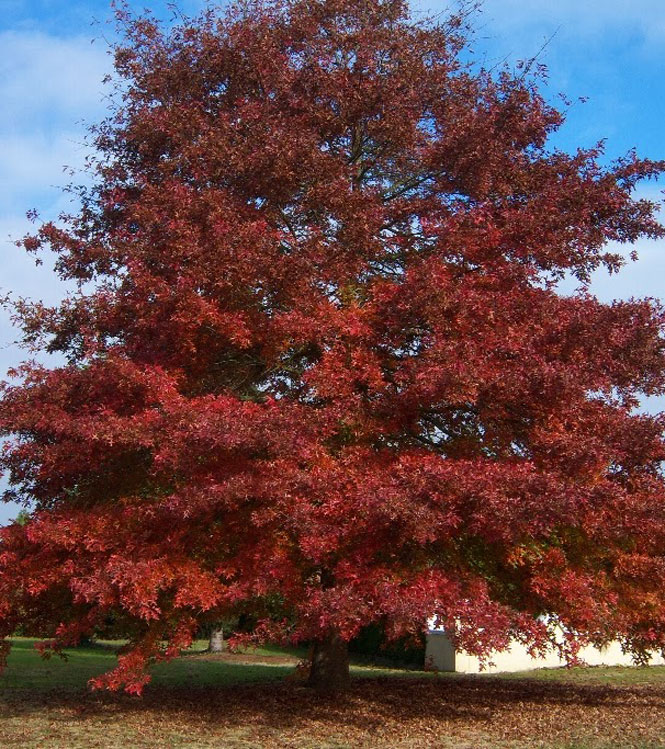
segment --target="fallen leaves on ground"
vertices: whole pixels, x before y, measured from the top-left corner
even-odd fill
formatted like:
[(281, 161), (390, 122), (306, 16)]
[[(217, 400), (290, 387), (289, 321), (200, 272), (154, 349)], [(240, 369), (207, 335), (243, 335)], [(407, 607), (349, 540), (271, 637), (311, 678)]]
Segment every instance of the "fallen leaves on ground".
[(327, 748), (358, 747), (470, 747), (662, 747), (665, 734), (665, 688), (656, 685), (619, 687), (473, 677), (425, 679), (358, 679), (345, 695), (325, 696), (293, 683), (243, 685), (230, 689), (194, 689), (152, 688), (140, 699), (105, 693), (65, 695), (56, 692), (37, 696), (17, 693), (3, 698), (0, 713), (0, 743), (6, 747), (48, 746), (53, 747), (207, 747), (250, 748), (270, 747)]

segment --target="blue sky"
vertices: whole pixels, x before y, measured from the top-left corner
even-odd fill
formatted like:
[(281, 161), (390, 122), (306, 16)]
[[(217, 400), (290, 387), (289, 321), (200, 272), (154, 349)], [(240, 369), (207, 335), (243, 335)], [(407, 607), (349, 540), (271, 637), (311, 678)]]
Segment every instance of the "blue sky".
[[(111, 69), (105, 39), (114, 36), (109, 3), (104, 0), (83, 2), (56, 0), (0, 0), (0, 248), (1, 256), (0, 289), (53, 302), (64, 292), (45, 265), (38, 268), (10, 243), (9, 236), (20, 237), (27, 229), (25, 210), (36, 207), (46, 219), (67, 208), (67, 200), (57, 188), (70, 181), (62, 166), (80, 168), (87, 152), (84, 143), (86, 124), (99, 120), (105, 114), (103, 75)], [(486, 0), (476, 22), (475, 54), (488, 66), (532, 57), (542, 49), (539, 59), (549, 66), (548, 97), (564, 92), (571, 100), (588, 96), (586, 104), (576, 103), (570, 109), (567, 122), (553, 143), (567, 150), (605, 138), (608, 157), (620, 156), (634, 146), (641, 155), (656, 159), (665, 158), (665, 53), (665, 1), (653, 0)], [(665, 297), (665, 242), (641, 242), (636, 248), (641, 259), (611, 278), (599, 272), (594, 279), (592, 290), (603, 300), (636, 296)], [(0, 314), (0, 377), (24, 356), (12, 342), (16, 338), (6, 314)], [(158, 16), (169, 18), (168, 2), (130, 2), (136, 8), (150, 7)], [(179, 6), (188, 15), (203, 8), (204, 0), (180, 0)], [(442, 11), (447, 3), (419, 0), (417, 10)], [(660, 200), (662, 185), (650, 184), (641, 189), (643, 195)], [(0, 524), (16, 514), (16, 508), (0, 506)], [(651, 409), (665, 406), (662, 401), (649, 404)]]

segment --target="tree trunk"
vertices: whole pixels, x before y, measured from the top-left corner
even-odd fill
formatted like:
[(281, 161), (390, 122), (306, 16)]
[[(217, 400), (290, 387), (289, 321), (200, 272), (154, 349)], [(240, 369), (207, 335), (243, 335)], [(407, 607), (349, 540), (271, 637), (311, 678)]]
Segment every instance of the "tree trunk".
[(223, 651), (224, 647), (223, 629), (220, 628), (211, 632), (209, 643), (209, 652), (214, 653), (219, 653)]
[(333, 632), (324, 639), (314, 643), (309, 676), (308, 685), (320, 691), (340, 691), (348, 688), (350, 681), (348, 650), (347, 643), (337, 632)]

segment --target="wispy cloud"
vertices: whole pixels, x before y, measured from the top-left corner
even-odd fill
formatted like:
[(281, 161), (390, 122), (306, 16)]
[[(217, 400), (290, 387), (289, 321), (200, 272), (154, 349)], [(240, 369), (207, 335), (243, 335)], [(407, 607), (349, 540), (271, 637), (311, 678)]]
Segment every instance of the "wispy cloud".
[[(109, 18), (109, 0), (19, 2), (15, 0), (0, 0), (0, 30), (13, 24), (14, 28), (0, 32), (0, 289), (11, 289), (15, 294), (53, 302), (65, 291), (46, 265), (36, 268), (33, 259), (12, 245), (8, 237), (20, 237), (30, 228), (24, 217), (25, 209), (37, 207), (45, 218), (55, 216), (65, 204), (58, 187), (70, 181), (62, 167), (80, 168), (86, 155), (84, 121), (95, 122), (105, 114), (102, 79), (112, 65), (103, 41), (91, 44), (89, 39), (100, 31), (88, 26), (93, 14), (102, 20)], [(665, 0), (486, 0), (477, 24), (479, 38), (488, 40), (488, 54), (500, 58), (508, 54), (513, 61), (533, 55), (554, 32), (558, 33), (543, 55), (556, 77), (554, 88), (574, 94), (592, 94), (595, 101), (574, 121), (574, 141), (588, 144), (605, 135), (627, 131), (632, 146), (635, 134), (645, 132), (649, 124), (641, 122), (643, 103), (633, 95), (640, 87), (653, 86), (648, 100), (662, 103), (662, 50), (665, 43)], [(636, 248), (641, 260), (628, 264), (618, 275), (596, 274), (592, 290), (603, 299), (636, 296), (665, 296), (661, 279), (665, 278), (665, 242), (642, 242)], [(0, 377), (23, 357), (12, 343), (16, 336), (5, 313), (0, 313)], [(652, 75), (648, 83), (633, 79), (634, 69), (630, 69), (623, 89), (616, 88), (617, 73), (637, 56), (644, 72), (648, 63)], [(447, 0), (416, 0), (420, 10), (437, 11), (450, 4)], [(195, 13), (204, 5), (204, 0), (183, 0), (179, 4), (186, 12)], [(166, 0), (148, 3), (161, 16), (169, 18)], [(662, 117), (653, 117), (654, 142), (660, 143)], [(0, 524), (16, 510), (0, 507)], [(593, 68), (593, 74), (580, 83), (580, 72)], [(614, 47), (620, 44), (620, 54), (614, 54)], [(602, 132), (596, 136), (596, 123)]]
[[(83, 165), (87, 150), (83, 143), (86, 131), (82, 119), (98, 119), (104, 112), (102, 80), (111, 63), (103, 46), (90, 44), (85, 38), (61, 38), (31, 31), (29, 32), (0, 32), (0, 100), (4, 104), (0, 113), (0, 246), (2, 250), (4, 269), (18, 267), (19, 262), (7, 238), (8, 230), (15, 236), (21, 236), (28, 228), (24, 215), (26, 210), (36, 207), (47, 217), (55, 216), (64, 198), (59, 188), (71, 180), (63, 171), (64, 166), (78, 168)], [(32, 259), (25, 258), (26, 268), (32, 269)], [(30, 276), (26, 276), (26, 294), (30, 289)]]
[(509, 29), (524, 31), (536, 29), (551, 33), (559, 29), (563, 36), (587, 37), (604, 35), (619, 30), (624, 38), (628, 35), (634, 35), (641, 41), (649, 43), (665, 39), (665, 4), (660, 0), (584, 0), (558, 0), (554, 2), (515, 0), (485, 0), (481, 13), (490, 23), (494, 32)]
[(101, 95), (101, 80), (110, 67), (110, 58), (101, 43), (92, 44), (84, 37), (60, 38), (37, 32), (22, 32), (6, 31), (0, 34), (0, 93), (3, 103), (2, 127), (20, 127), (30, 118), (48, 116), (48, 124), (52, 125), (62, 117), (74, 117), (78, 120), (99, 111)]
[(109, 57), (100, 45), (92, 45), (83, 38), (58, 38), (35, 32), (2, 32), (0, 36), (0, 100), (3, 104), (0, 120), (0, 214), (26, 209), (31, 205), (20, 205), (33, 191), (68, 181), (61, 172), (65, 165), (76, 168), (82, 166), (85, 154), (82, 144), (85, 131), (83, 119), (97, 119), (104, 110), (101, 80), (110, 66)]
[[(77, 169), (82, 167), (88, 151), (84, 143), (86, 131), (84, 120), (97, 121), (104, 113), (102, 79), (110, 67), (110, 59), (102, 45), (92, 45), (83, 37), (63, 38), (35, 31), (0, 31), (0, 100), (3, 104), (0, 116), (0, 290), (22, 296), (54, 302), (64, 294), (64, 286), (53, 276), (47, 260), (44, 266), (36, 267), (33, 258), (14, 246), (12, 241), (24, 235), (31, 228), (25, 217), (26, 210), (37, 207), (44, 218), (52, 218), (69, 205), (60, 188), (71, 180), (64, 172), (65, 166)], [(16, 336), (5, 310), (0, 315), (0, 377), (25, 356), (12, 344)]]
[(80, 131), (73, 130), (69, 132), (59, 132), (47, 133), (42, 131), (20, 134), (0, 134), (0, 215), (6, 216), (21, 213), (38, 205), (44, 212), (59, 197), (61, 186), (71, 181), (66, 167), (80, 168), (89, 150), (82, 142), (82, 135)]

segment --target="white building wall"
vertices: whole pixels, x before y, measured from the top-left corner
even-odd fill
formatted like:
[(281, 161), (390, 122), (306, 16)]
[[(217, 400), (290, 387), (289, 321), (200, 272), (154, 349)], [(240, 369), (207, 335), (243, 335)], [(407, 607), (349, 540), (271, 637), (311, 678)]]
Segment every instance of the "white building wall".
[[(461, 673), (481, 673), (480, 664), (479, 658), (454, 649), (445, 632), (430, 630), (427, 637), (425, 661), (429, 666), (441, 671), (451, 671)], [(508, 651), (495, 653), (491, 657), (494, 665), (485, 668), (482, 673), (491, 673), (523, 671), (546, 667), (552, 668), (566, 666), (565, 661), (555, 653), (550, 653), (544, 658), (531, 658), (525, 647), (515, 641)], [(634, 665), (630, 655), (622, 653), (619, 643), (613, 643), (606, 648), (598, 649), (591, 646), (581, 649), (579, 656), (587, 665), (628, 666)], [(658, 655), (650, 660), (650, 665), (665, 665), (665, 660)]]

